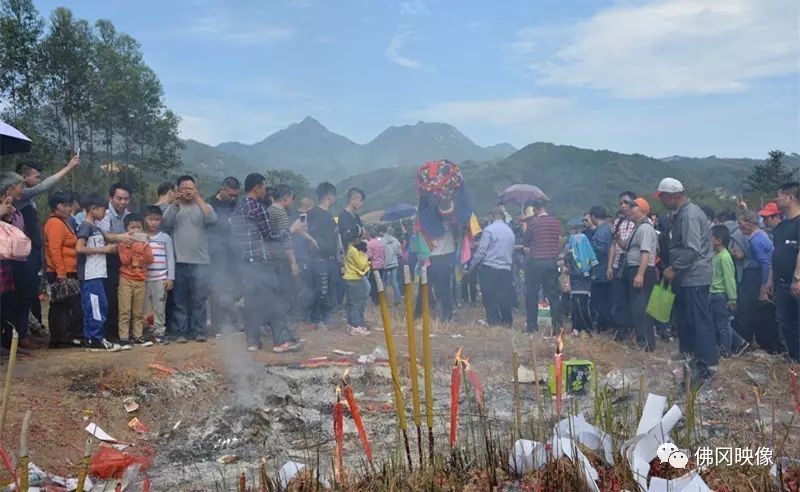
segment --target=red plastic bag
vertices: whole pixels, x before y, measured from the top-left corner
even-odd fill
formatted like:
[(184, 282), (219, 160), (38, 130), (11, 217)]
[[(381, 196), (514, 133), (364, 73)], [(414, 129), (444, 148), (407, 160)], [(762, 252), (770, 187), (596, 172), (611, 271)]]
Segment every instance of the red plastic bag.
[(123, 452), (107, 446), (102, 446), (91, 456), (90, 467), (90, 474), (104, 479), (113, 478), (120, 478), (125, 470), (130, 466), (136, 464), (141, 464), (141, 470), (145, 470), (149, 468), (151, 464), (151, 458), (147, 456), (138, 456)]

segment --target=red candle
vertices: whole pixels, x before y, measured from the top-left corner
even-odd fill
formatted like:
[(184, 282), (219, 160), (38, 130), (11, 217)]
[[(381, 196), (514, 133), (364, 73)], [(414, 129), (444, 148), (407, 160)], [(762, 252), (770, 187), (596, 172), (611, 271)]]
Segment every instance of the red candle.
[(557, 414), (560, 415), (562, 408), (562, 384), (563, 352), (562, 354), (563, 346), (563, 341), (562, 334), (559, 334), (557, 340), (557, 344), (555, 356), (555, 374), (556, 396), (556, 404)]
[(451, 373), (451, 401), (450, 424), (450, 443), (451, 449), (455, 445), (457, 433), (460, 386), (461, 374), (461, 350), (460, 348), (455, 357), (455, 359)]
[(465, 366), (465, 370), (466, 376), (473, 388), (475, 392), (475, 396), (479, 409), (483, 408), (484, 393), (483, 390), (482, 385), (476, 372), (472, 368), (468, 361), (466, 358), (463, 362)]
[(359, 436), (369, 461), (372, 462), (373, 458), (370, 444), (368, 438), (354, 395), (352, 388), (344, 382), (344, 395), (348, 404), (353, 419), (359, 433)]

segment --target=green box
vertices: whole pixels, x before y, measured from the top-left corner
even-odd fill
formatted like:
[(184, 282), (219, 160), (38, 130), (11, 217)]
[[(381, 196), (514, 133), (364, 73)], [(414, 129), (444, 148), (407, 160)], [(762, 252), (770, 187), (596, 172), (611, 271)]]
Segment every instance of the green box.
[[(562, 394), (583, 395), (588, 394), (591, 389), (593, 379), (595, 376), (594, 363), (588, 360), (576, 359), (571, 359), (563, 361), (562, 368)], [(552, 395), (556, 395), (555, 368), (555, 364), (549, 364), (549, 379), (548, 383), (549, 389)]]

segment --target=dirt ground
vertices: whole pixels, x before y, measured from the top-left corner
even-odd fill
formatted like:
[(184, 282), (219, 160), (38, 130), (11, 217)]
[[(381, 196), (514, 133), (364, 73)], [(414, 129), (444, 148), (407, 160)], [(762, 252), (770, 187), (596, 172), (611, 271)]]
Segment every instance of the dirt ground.
[[(22, 417), (27, 409), (33, 411), (30, 439), (30, 459), (49, 473), (75, 475), (88, 434), (83, 430), (89, 418), (120, 441), (135, 442), (141, 447), (152, 446), (157, 454), (159, 439), (180, 420), (184, 426), (231, 400), (233, 391), (229, 371), (230, 347), (234, 347), (236, 363), (251, 366), (299, 364), (315, 357), (356, 360), (360, 354), (369, 354), (377, 347), (385, 347), (384, 331), (375, 329), (365, 337), (349, 337), (341, 324), (320, 332), (301, 325), (295, 329), (299, 337), (307, 339), (301, 353), (278, 355), (264, 351), (254, 354), (246, 353), (243, 337), (225, 343), (213, 339), (206, 343), (173, 344), (116, 353), (91, 353), (78, 349), (32, 351), (32, 356), (18, 359), (2, 444), (12, 456), (16, 454)], [(790, 364), (779, 357), (752, 351), (736, 359), (723, 360), (714, 378), (705, 385), (698, 397), (705, 403), (701, 423), (709, 428), (709, 436), (749, 435), (758, 416), (769, 423), (784, 422), (771, 428), (773, 447), (781, 446), (789, 456), (800, 456), (800, 425), (795, 414), (789, 375)], [(523, 317), (517, 312), (514, 329), (485, 327), (476, 321), (484, 316), (481, 309), (471, 307), (458, 309), (455, 322), (444, 326), (434, 323), (432, 343), (435, 367), (447, 370), (460, 346), (486, 384), (512, 385), (511, 351), (518, 350), (522, 364), (533, 367), (532, 346), (536, 347), (536, 358), (541, 368), (552, 360), (556, 340), (540, 334), (533, 338), (520, 333)], [(677, 349), (677, 342), (659, 342), (654, 354), (644, 354), (631, 345), (613, 342), (606, 333), (592, 338), (566, 337), (564, 357), (593, 360), (599, 378), (618, 368), (644, 372), (646, 391), (667, 395), (672, 402), (680, 404), (685, 392), (671, 372), (681, 367), (668, 359)], [(127, 424), (131, 417), (122, 406), (124, 398), (133, 395), (141, 407), (135, 414), (152, 432), (143, 437), (133, 432)], [(406, 327), (399, 307), (393, 320), (394, 339), (402, 362), (408, 358)], [(188, 376), (177, 382), (162, 370), (151, 368), (156, 363)], [(369, 307), (367, 321), (373, 328), (381, 326), (377, 309)], [(334, 348), (355, 353), (347, 358), (331, 353)], [(333, 401), (333, 387), (319, 387), (319, 391), (330, 392)], [(532, 385), (524, 385), (522, 392), (533, 393)], [(756, 409), (756, 387), (762, 405)], [(421, 331), (417, 330), (417, 343), (421, 343)]]

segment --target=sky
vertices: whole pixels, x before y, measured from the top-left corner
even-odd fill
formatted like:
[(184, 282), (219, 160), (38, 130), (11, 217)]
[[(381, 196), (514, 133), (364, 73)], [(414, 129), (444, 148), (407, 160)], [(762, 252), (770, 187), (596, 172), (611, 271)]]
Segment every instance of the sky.
[(167, 105), (182, 117), (181, 136), (214, 145), (228, 140), (251, 144), (309, 115), (357, 143), (366, 143), (388, 127), (425, 121), (452, 123), (481, 146), (508, 141), (517, 147), (540, 141), (664, 157), (668, 155), (765, 157), (771, 148), (800, 153), (800, 5), (794, 0), (504, 0), (498, 3), (479, 0), (100, 0), (34, 0), (45, 18), (57, 6), (68, 6), (76, 16), (92, 21), (103, 18), (140, 41), (145, 59), (162, 81)]

